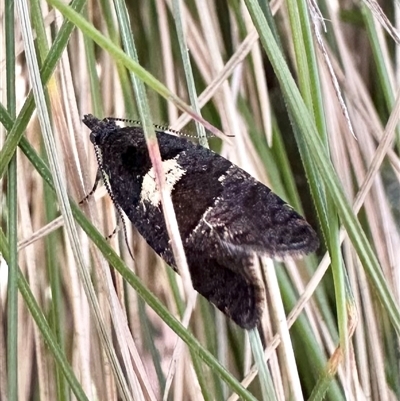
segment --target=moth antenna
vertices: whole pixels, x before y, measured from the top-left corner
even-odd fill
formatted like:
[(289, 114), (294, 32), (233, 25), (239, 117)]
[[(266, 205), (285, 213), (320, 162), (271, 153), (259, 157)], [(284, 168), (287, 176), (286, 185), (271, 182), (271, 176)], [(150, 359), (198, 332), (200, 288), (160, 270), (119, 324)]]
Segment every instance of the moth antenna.
[[(169, 126), (166, 124), (153, 124), (154, 128), (157, 130), (162, 132), (180, 137), (186, 137), (195, 139), (199, 139), (200, 138), (196, 135), (188, 133), (184, 133), (184, 132), (173, 129)], [(113, 121), (117, 121), (142, 126), (142, 122), (139, 120), (126, 119), (122, 118), (114, 117), (107, 117), (108, 120)], [(208, 131), (206, 131), (206, 137), (207, 139), (211, 138), (215, 138), (215, 135)], [(234, 135), (232, 135), (226, 134), (227, 137), (234, 137)]]
[[(160, 126), (156, 126), (156, 128), (165, 133), (174, 135), (180, 137), (185, 137), (199, 140), (199, 136), (196, 135), (192, 133), (187, 133), (180, 131), (175, 130), (168, 127), (161, 128), (163, 127)], [(217, 137), (208, 131), (206, 131), (206, 138), (208, 139)]]
[[(95, 156), (97, 160), (99, 168), (97, 173), (98, 175), (100, 171), (100, 177), (102, 178), (107, 191), (117, 211), (117, 219), (120, 219), (122, 223), (124, 235), (125, 243), (127, 247), (132, 260), (136, 260), (134, 259), (132, 251), (128, 242), (126, 224), (122, 212), (121, 208), (116, 201), (113, 193), (110, 186), (107, 178), (105, 174), (102, 162), (101, 155), (97, 146), (94, 146), (95, 152)], [(116, 228), (111, 235), (111, 236), (116, 232)], [(110, 236), (106, 237), (110, 239)], [(97, 182), (97, 175), (96, 179)]]
[(113, 231), (110, 233), (112, 234), (110, 234), (105, 237), (107, 240), (110, 239), (117, 233), (118, 227), (119, 214), (117, 214), (117, 224)]
[(90, 197), (94, 194), (98, 186), (99, 181), (103, 178), (102, 177), (100, 170), (98, 168), (96, 175), (95, 183), (94, 183), (93, 187), (89, 193), (79, 202), (79, 206), (80, 205), (86, 202), (89, 198)]
[(129, 119), (120, 118), (116, 117), (107, 117), (106, 119), (110, 121), (117, 121), (126, 123), (130, 123), (140, 125), (142, 125), (141, 121), (137, 120)]

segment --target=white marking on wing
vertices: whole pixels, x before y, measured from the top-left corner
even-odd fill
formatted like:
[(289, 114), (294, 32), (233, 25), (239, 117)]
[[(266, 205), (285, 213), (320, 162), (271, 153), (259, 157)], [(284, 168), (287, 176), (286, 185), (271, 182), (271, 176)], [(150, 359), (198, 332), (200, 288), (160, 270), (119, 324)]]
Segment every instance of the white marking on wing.
[[(155, 173), (153, 167), (152, 167), (143, 178), (141, 194), (140, 195), (141, 202), (144, 203), (148, 202), (154, 206), (158, 206), (161, 201), (161, 197), (160, 192), (156, 184), (155, 177)], [(179, 164), (176, 159), (170, 159), (162, 162), (163, 169), (165, 178), (165, 189), (171, 194), (176, 184), (186, 172)]]

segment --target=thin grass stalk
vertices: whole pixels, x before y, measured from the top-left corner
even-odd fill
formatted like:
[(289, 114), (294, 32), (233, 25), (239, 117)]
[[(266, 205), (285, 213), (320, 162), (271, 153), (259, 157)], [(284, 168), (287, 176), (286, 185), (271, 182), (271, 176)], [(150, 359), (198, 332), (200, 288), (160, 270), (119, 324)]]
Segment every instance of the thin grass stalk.
[[(120, 86), (122, 90), (122, 96), (124, 101), (124, 105), (126, 112), (125, 118), (133, 118), (138, 114), (134, 103), (132, 100), (132, 90), (129, 77), (125, 68), (121, 63), (117, 63), (116, 66), (118, 73), (118, 77), (120, 82)], [(105, 18), (105, 24), (106, 24), (109, 36), (115, 45), (119, 45), (120, 38), (118, 29), (115, 25), (114, 11), (111, 6), (111, 2), (107, 0), (101, 0), (100, 2), (102, 10), (102, 14)], [(101, 101), (102, 97), (99, 90), (98, 98), (92, 96), (92, 100), (95, 102)], [(103, 116), (103, 114), (100, 110), (92, 109), (95, 116)], [(93, 72), (97, 79), (98, 79), (96, 71), (94, 68)], [(89, 39), (85, 36), (84, 36), (85, 43)], [(97, 87), (100, 89), (100, 82)], [(90, 41), (92, 47), (94, 43)], [(92, 10), (94, 13), (95, 9)]]
[[(190, 101), (192, 108), (197, 114), (201, 115), (192, 69), (190, 59), (188, 53), (188, 49), (185, 38), (185, 31), (182, 12), (181, 0), (172, 0), (172, 7), (178, 39), (180, 52), (183, 64)], [(199, 142), (203, 147), (209, 148), (203, 124), (202, 126), (198, 121), (195, 122), (196, 130), (199, 138)]]
[(11, 400), (18, 400), (18, 297), (17, 276), (18, 256), (17, 247), (18, 241), (17, 237), (18, 229), (17, 206), (18, 202), (17, 197), (17, 158), (15, 153), (9, 162), (7, 170), (7, 207), (8, 211), (7, 228), (7, 237), (9, 240), (10, 257), (8, 265), (8, 269), (7, 314), (7, 339), (7, 362), (8, 384), (8, 398)]
[[(64, 345), (62, 335), (62, 324), (60, 320), (60, 305), (61, 301), (60, 294), (60, 287), (59, 276), (56, 263), (54, 263), (57, 259), (54, 254), (55, 247), (47, 247), (47, 253), (48, 259), (46, 259), (49, 263), (48, 268), (52, 292), (52, 300), (51, 309), (53, 318), (51, 324), (59, 345), (62, 352), (64, 351)], [(46, 58), (49, 52), (44, 24), (42, 16), (43, 14), (38, 1), (34, 0), (31, 4), (32, 21), (35, 29), (39, 63), (41, 64)], [(67, 383), (58, 365), (56, 367), (56, 382), (57, 394), (60, 399), (65, 399), (67, 395)], [(39, 354), (36, 363), (38, 367), (41, 396), (44, 396), (45, 392), (44, 390), (47, 386), (46, 381), (46, 377), (43, 373), (44, 360)], [(50, 222), (52, 217), (56, 217), (53, 205), (54, 199), (53, 193), (50, 193), (49, 188), (44, 186), (46, 207), (45, 212), (50, 214)], [(45, 239), (50, 243), (54, 241), (54, 235)], [(31, 287), (35, 288), (35, 284), (31, 283)], [(34, 295), (36, 293), (32, 288)]]
[[(316, 379), (325, 371), (327, 362), (324, 350), (320, 348), (320, 343), (318, 342), (307, 318), (302, 313), (294, 320), (290, 318), (288, 324), (295, 342), (296, 344), (296, 349), (301, 349), (301, 355), (297, 360), (299, 370), (304, 371), (309, 371), (312, 365), (312, 376)], [(277, 270), (278, 279), (280, 284), (283, 301), (286, 309), (293, 309), (297, 302), (297, 298), (293, 288), (283, 288), (281, 284), (288, 280), (283, 280), (284, 272), (280, 270)], [(339, 386), (334, 382), (330, 382), (329, 397), (335, 400), (343, 400), (345, 399)], [(309, 383), (303, 384), (310, 392), (315, 390), (314, 382), (312, 387), (311, 389)]]
[(277, 400), (271, 376), (264, 357), (263, 349), (261, 340), (260, 335), (257, 329), (249, 330), (249, 339), (252, 349), (255, 361), (258, 368), (258, 372), (262, 393), (263, 401), (275, 401)]
[[(57, 255), (56, 253), (57, 233), (52, 233), (46, 237), (46, 251), (47, 271), (49, 272), (49, 276), (52, 298), (50, 315), (52, 316), (51, 323), (52, 329), (55, 335), (57, 343), (60, 345), (61, 352), (65, 353), (65, 337), (62, 328), (62, 322), (60, 318), (62, 315), (62, 307), (61, 280)], [(56, 216), (56, 211), (54, 207), (54, 193), (45, 184), (44, 188), (44, 192), (46, 216), (46, 221), (53, 221)], [(56, 364), (56, 370), (55, 372), (58, 398), (61, 400), (67, 400), (68, 388), (66, 380), (58, 364)]]
[[(14, 150), (7, 168), (7, 236), (10, 248), (9, 247), (10, 256), (8, 264), (7, 308), (7, 395), (9, 400), (14, 401), (18, 400), (18, 287), (17, 283), (18, 271), (18, 254), (17, 249), (18, 223), (17, 206), (18, 202), (17, 195), (17, 156)], [(14, 7), (14, 1), (6, 0), (5, 27), (6, 74), (7, 86), (7, 107), (9, 112), (12, 117), (16, 116), (15, 59), (15, 45), (14, 26), (15, 22)]]
[[(174, 59), (172, 51), (172, 44), (171, 33), (169, 29), (167, 8), (164, 0), (157, 0), (156, 4), (158, 19), (158, 24), (159, 28), (162, 53), (162, 61), (164, 70), (166, 85), (168, 87), (176, 94), (176, 86), (178, 79), (175, 69), (174, 63)], [(178, 118), (178, 109), (170, 102), (168, 102), (168, 121), (175, 122)]]
[(87, 71), (89, 78), (90, 83), (89, 86), (91, 93), (91, 100), (92, 112), (97, 116), (104, 116), (104, 108), (102, 103), (101, 88), (100, 80), (97, 73), (95, 51), (95, 44), (90, 38), (83, 34), (83, 40), (85, 49), (85, 53), (87, 65)]
[[(206, 380), (204, 376), (204, 371), (202, 367), (201, 362), (197, 354), (194, 353), (192, 349), (189, 348), (190, 353), (194, 368), (201, 390), (203, 396), (205, 401), (210, 401), (214, 398), (211, 394), (210, 387)], [(176, 275), (171, 269), (167, 270), (168, 279), (178, 311), (179, 315), (182, 321), (185, 311), (185, 304), (183, 300), (179, 289), (177, 284)], [(203, 320), (207, 321), (207, 318)]]
[(274, 264), (272, 260), (266, 258), (261, 261), (266, 279), (268, 291), (272, 300), (272, 314), (277, 326), (277, 330), (280, 336), (281, 342), (282, 367), (286, 372), (289, 390), (288, 398), (293, 398), (300, 401), (304, 399), (303, 396), (300, 381), (299, 374), (296, 368), (295, 356), (294, 355), (293, 346), (290, 338), (288, 324), (287, 326), (286, 316), (280, 292)]
[[(373, 54), (377, 69), (379, 80), (379, 86), (383, 93), (387, 109), (391, 110), (395, 101), (395, 94), (393, 90), (396, 86), (394, 80), (394, 74), (391, 66), (384, 36), (381, 31), (381, 27), (376, 26), (377, 22), (374, 20), (371, 12), (363, 2), (361, 6), (362, 15), (365, 22), (370, 43), (371, 43)], [(400, 148), (400, 131), (397, 127), (396, 143), (399, 150)]]

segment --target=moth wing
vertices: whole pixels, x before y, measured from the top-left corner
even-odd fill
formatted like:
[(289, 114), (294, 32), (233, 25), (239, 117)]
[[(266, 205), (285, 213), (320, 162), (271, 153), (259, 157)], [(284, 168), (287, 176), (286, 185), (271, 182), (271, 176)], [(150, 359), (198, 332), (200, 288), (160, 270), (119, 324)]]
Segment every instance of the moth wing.
[[(264, 288), (262, 283), (257, 278), (251, 256), (247, 255), (240, 258), (227, 255), (218, 258), (209, 256), (205, 253), (194, 258), (188, 257), (188, 263), (194, 287), (198, 292), (243, 328), (248, 329), (254, 328), (257, 324), (261, 316), (264, 305)], [(245, 270), (246, 274), (238, 273)]]
[(254, 252), (272, 257), (298, 256), (315, 250), (319, 243), (316, 233), (306, 221), (291, 207), (269, 189), (236, 166), (232, 166), (222, 181), (223, 191), (220, 197), (204, 216), (204, 223), (209, 226), (213, 235), (217, 237), (224, 246), (233, 253), (249, 253)]

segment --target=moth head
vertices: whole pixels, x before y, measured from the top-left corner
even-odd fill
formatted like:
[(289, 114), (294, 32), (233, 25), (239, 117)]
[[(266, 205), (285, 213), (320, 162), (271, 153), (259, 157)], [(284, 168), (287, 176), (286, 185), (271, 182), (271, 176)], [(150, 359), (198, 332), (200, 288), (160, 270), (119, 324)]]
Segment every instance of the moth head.
[(107, 118), (100, 120), (92, 115), (89, 114), (84, 116), (83, 123), (91, 130), (90, 139), (93, 144), (100, 146), (108, 136), (110, 134), (119, 128), (114, 121)]

